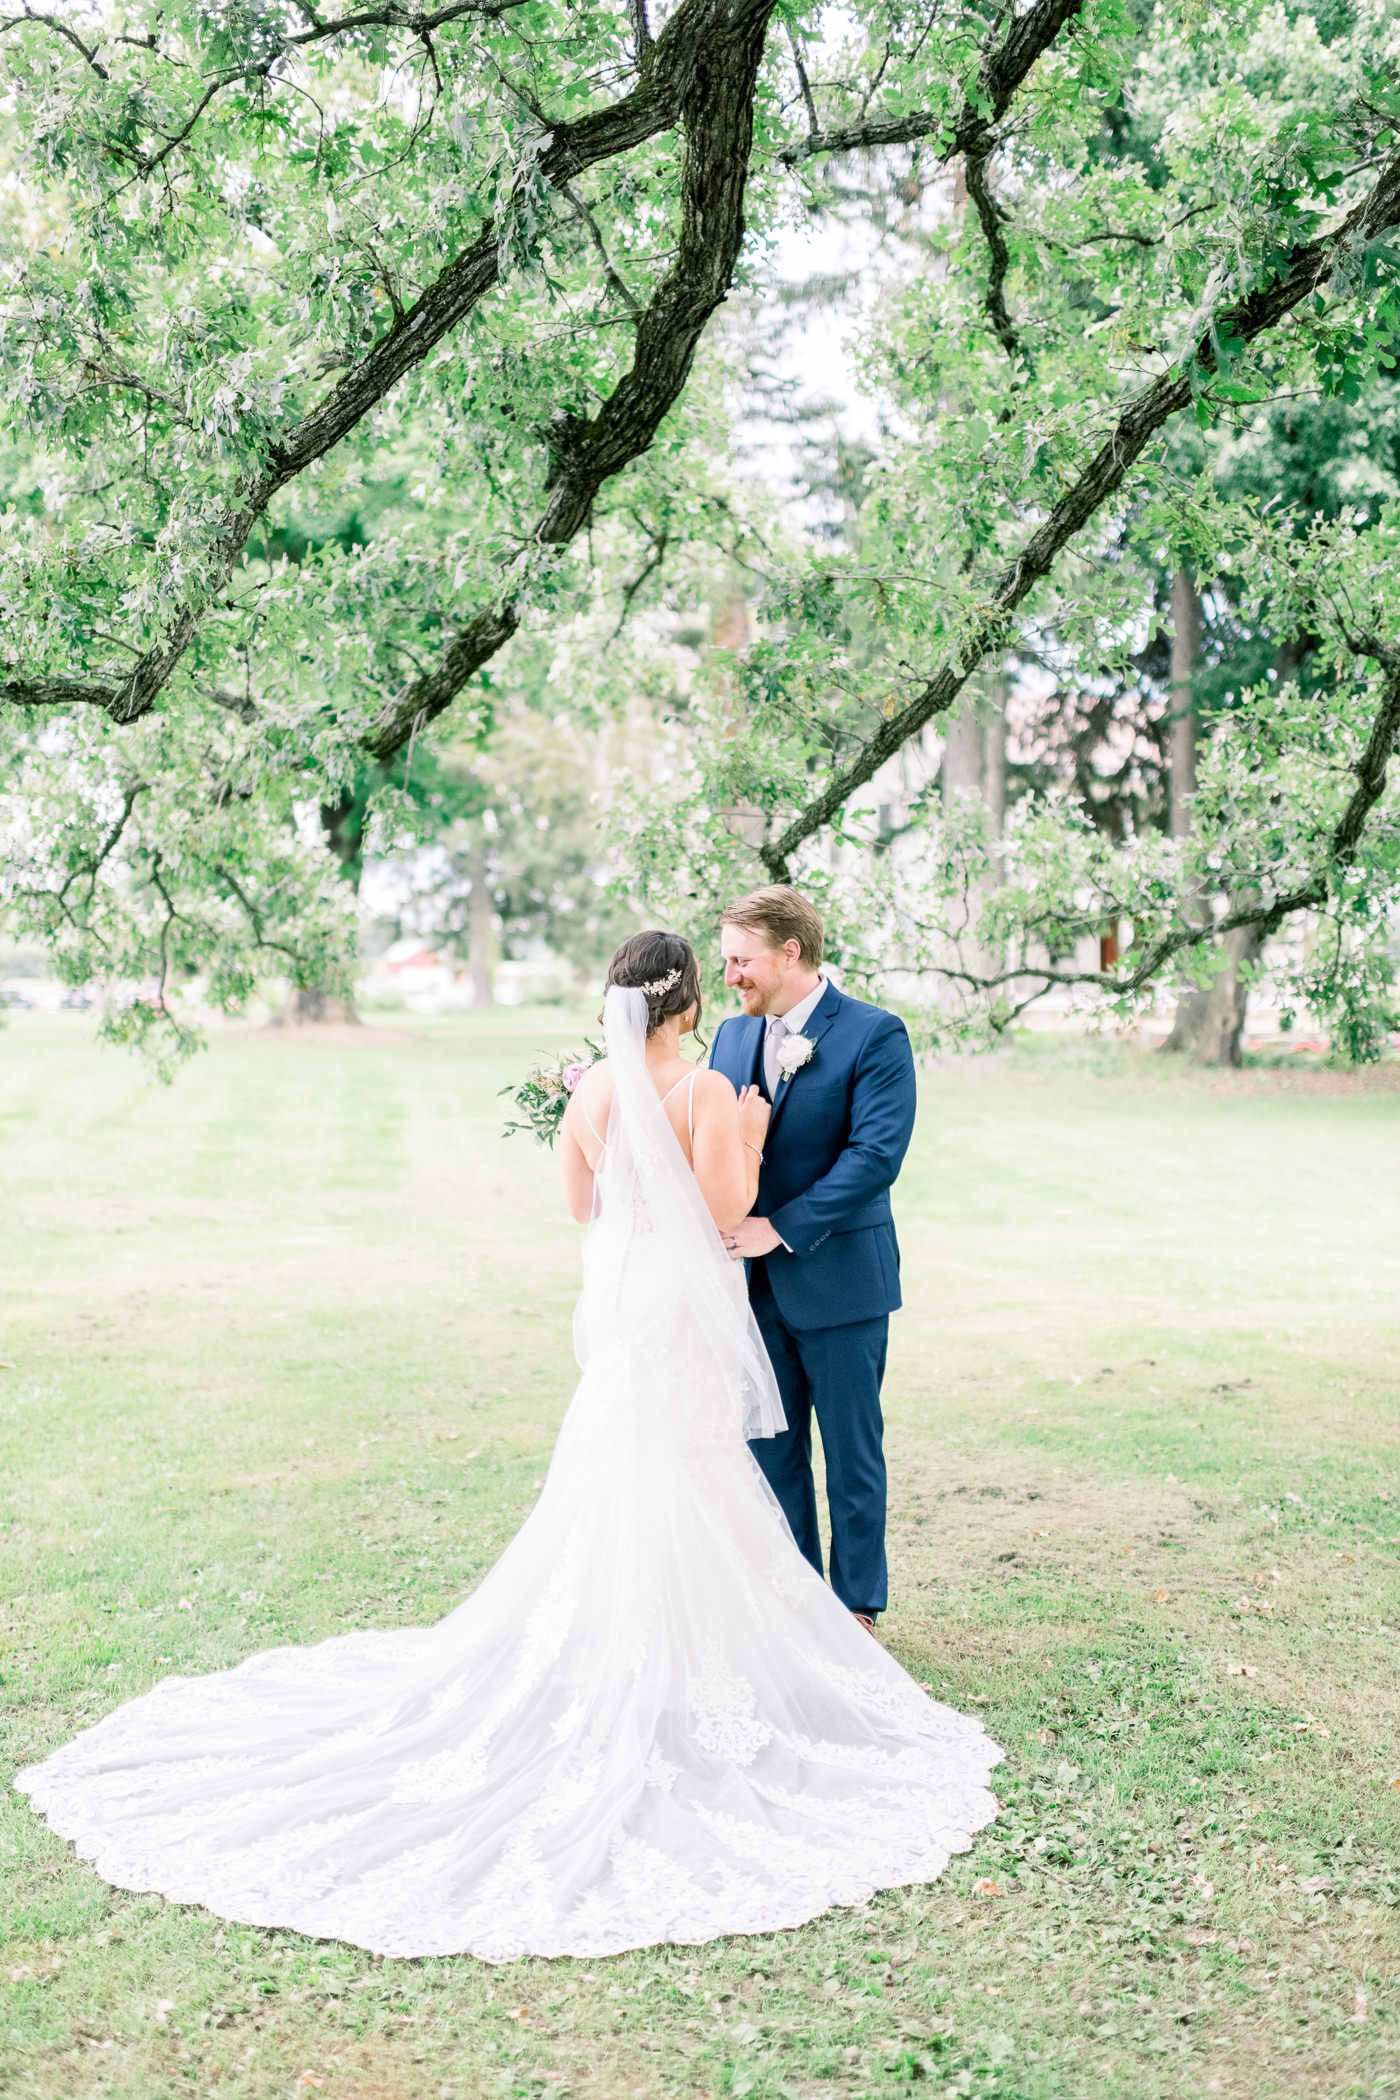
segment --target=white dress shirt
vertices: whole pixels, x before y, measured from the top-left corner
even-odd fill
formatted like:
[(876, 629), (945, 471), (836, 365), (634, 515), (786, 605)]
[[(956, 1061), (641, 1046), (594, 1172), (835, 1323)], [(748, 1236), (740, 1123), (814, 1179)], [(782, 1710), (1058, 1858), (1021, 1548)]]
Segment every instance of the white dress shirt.
[(776, 1100), (780, 1075), (778, 1055), (780, 1045), (787, 1035), (801, 1033), (827, 988), (827, 979), (822, 976), (815, 990), (782, 1015), (769, 1015), (766, 1020), (763, 1059), (764, 1078), (770, 1099)]

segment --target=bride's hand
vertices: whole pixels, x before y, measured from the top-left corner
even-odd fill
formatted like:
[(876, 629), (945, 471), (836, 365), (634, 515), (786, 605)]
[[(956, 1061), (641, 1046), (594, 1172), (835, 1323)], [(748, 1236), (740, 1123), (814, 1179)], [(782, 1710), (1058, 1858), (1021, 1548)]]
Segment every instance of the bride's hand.
[(771, 1114), (771, 1107), (756, 1085), (749, 1085), (740, 1090), (738, 1101), (741, 1135), (745, 1143), (761, 1153)]

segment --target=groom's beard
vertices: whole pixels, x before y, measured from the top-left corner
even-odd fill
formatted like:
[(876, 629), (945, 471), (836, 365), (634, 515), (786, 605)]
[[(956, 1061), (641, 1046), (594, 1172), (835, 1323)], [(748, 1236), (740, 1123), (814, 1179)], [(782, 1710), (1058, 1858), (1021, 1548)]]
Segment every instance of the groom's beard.
[(775, 1003), (782, 998), (785, 989), (783, 981), (765, 984), (755, 982), (745, 985), (742, 981), (733, 987), (738, 993), (746, 1015), (750, 1017), (764, 1017), (775, 1011)]

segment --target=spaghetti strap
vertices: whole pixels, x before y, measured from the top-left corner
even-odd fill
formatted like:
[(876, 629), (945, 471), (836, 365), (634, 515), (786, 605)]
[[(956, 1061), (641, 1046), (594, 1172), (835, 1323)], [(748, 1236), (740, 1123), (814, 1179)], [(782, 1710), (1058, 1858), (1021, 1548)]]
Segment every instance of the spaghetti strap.
[[(688, 1076), (689, 1089), (688, 1106), (688, 1128), (692, 1152), (694, 1135), (694, 1089), (700, 1066), (695, 1066)], [(606, 1138), (597, 1129), (588, 1110), (586, 1103), (580, 1095), (579, 1107), (589, 1130), (596, 1142), (606, 1150)], [(663, 1107), (680, 1087), (687, 1084), (687, 1075), (683, 1075), (661, 1098)]]
[[(691, 1150), (693, 1155), (694, 1125), (694, 1089), (700, 1066), (695, 1066), (688, 1076), (689, 1093), (688, 1098), (688, 1128)], [(680, 1087), (687, 1084), (687, 1077), (683, 1075), (661, 1098), (663, 1108)]]

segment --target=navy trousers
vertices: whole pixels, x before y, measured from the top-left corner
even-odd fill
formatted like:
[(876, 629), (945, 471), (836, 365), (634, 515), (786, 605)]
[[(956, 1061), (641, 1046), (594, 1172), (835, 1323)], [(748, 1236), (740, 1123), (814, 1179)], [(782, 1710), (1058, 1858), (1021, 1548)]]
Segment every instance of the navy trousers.
[(763, 1259), (750, 1264), (750, 1302), (772, 1362), (789, 1426), (780, 1436), (751, 1441), (750, 1448), (778, 1499), (801, 1552), (821, 1575), (823, 1566), (812, 1465), (812, 1412), (816, 1411), (825, 1462), (831, 1537), (831, 1587), (850, 1610), (876, 1614), (887, 1605), (887, 1568), (885, 1551), (886, 1485), (880, 1391), (887, 1354), (888, 1316), (824, 1329), (794, 1330), (778, 1311)]

